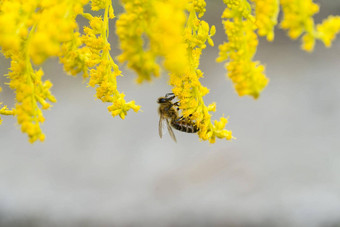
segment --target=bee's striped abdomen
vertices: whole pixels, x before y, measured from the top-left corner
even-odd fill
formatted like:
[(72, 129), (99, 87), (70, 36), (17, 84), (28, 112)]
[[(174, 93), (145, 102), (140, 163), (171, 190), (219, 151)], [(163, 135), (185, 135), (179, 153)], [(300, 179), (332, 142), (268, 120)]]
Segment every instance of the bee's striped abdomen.
[(177, 130), (188, 133), (195, 133), (199, 130), (195, 124), (193, 122), (189, 121), (190, 122), (186, 121), (171, 121), (171, 123), (172, 127), (176, 129)]

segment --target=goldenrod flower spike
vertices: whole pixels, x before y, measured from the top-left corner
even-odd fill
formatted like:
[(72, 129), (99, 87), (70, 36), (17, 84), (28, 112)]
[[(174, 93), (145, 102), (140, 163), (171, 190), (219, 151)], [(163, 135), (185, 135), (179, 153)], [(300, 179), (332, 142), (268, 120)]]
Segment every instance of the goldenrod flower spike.
[(11, 58), (11, 66), (8, 75), (11, 81), (9, 85), (16, 93), (16, 102), (15, 109), (9, 110), (5, 107), (0, 112), (0, 114), (10, 115), (16, 115), (22, 131), (28, 134), (30, 143), (38, 140), (43, 141), (45, 137), (41, 130), (40, 125), (44, 120), (41, 109), (50, 109), (50, 102), (55, 102), (56, 100), (49, 91), (53, 84), (49, 81), (42, 82), (43, 69), (36, 70), (31, 61), (37, 64), (41, 64), (46, 58), (60, 55), (60, 44), (65, 41), (70, 39), (73, 30), (77, 25), (74, 20), (76, 18), (72, 12), (76, 7), (79, 11), (86, 2), (82, 1), (3, 1), (0, 5), (0, 45), (5, 56)]
[(124, 13), (120, 15), (116, 25), (116, 32), (119, 38), (122, 52), (118, 59), (122, 62), (127, 62), (127, 66), (135, 70), (138, 75), (137, 82), (150, 81), (153, 76), (159, 77), (160, 72), (160, 67), (157, 61), (158, 58), (162, 59), (164, 68), (171, 72), (182, 72), (188, 63), (186, 55), (186, 49), (183, 36), (183, 30), (186, 17), (184, 12), (187, 2), (186, 0), (142, 0), (121, 0), (122, 4), (125, 9)]
[(210, 143), (214, 143), (216, 138), (224, 138), (228, 140), (232, 139), (232, 132), (225, 129), (227, 119), (222, 117), (220, 121), (216, 121), (212, 125), (211, 118), (211, 114), (208, 112), (215, 111), (216, 107), (215, 103), (211, 104), (207, 107), (204, 103), (203, 98), (209, 91), (208, 89), (200, 84), (199, 80), (204, 74), (198, 69), (200, 56), (202, 51), (206, 46), (206, 42), (208, 41), (213, 44), (211, 37), (215, 32), (215, 28), (213, 25), (209, 30), (209, 26), (205, 21), (198, 19), (197, 14), (203, 16), (205, 9), (204, 10), (205, 2), (202, 0), (200, 1), (192, 1), (188, 8), (189, 12), (190, 11), (185, 30), (185, 41), (187, 46), (189, 65), (183, 73), (170, 73), (170, 83), (173, 87), (173, 91), (180, 101), (180, 108), (185, 118), (191, 118), (196, 124), (199, 129), (198, 136), (203, 140), (209, 140)]
[[(29, 141), (33, 142), (37, 140), (43, 141), (45, 137), (40, 128), (40, 123), (44, 122), (44, 118), (41, 110), (39, 106), (40, 105), (42, 109), (48, 109), (51, 105), (46, 101), (55, 102), (55, 98), (51, 94), (49, 90), (52, 85), (49, 81), (42, 82), (41, 79), (43, 73), (42, 69), (34, 70), (27, 56), (27, 48), (24, 48), (20, 53), (10, 55), (12, 59), (10, 71), (8, 75), (11, 81), (10, 80), (9, 86), (16, 91), (16, 99), (17, 103), (13, 112), (17, 117), (18, 122), (21, 126), (21, 130), (29, 135)], [(23, 44), (28, 46), (30, 39), (27, 39)]]
[(332, 43), (332, 42), (335, 38), (335, 37), (340, 31), (340, 16), (332, 16), (332, 15), (327, 18), (320, 24), (319, 23), (316, 27), (317, 38), (321, 40), (324, 44), (326, 47), (330, 47)]
[(269, 41), (273, 41), (274, 39), (274, 27), (276, 27), (279, 10), (279, 0), (252, 0), (250, 1), (254, 3), (254, 9), (255, 23), (257, 27), (257, 29), (258, 35), (262, 36), (266, 36), (267, 40)]
[(312, 51), (314, 47), (315, 41), (315, 28), (313, 16), (319, 12), (319, 6), (311, 0), (280, 0), (280, 4), (282, 8), (283, 14), (283, 18), (281, 23), (281, 27), (287, 30), (290, 38), (296, 39), (302, 35), (304, 35), (303, 42), (303, 49), (308, 51)]
[[(253, 62), (253, 56), (255, 55), (258, 42), (257, 36), (255, 32), (257, 28), (255, 22), (256, 21), (254, 17), (251, 13), (251, 8), (249, 3), (245, 0), (224, 0), (224, 2), (227, 6), (222, 16), (225, 32), (229, 41), (219, 46), (220, 51), (217, 60), (218, 62), (227, 61), (226, 68), (228, 72), (228, 76), (233, 82), (237, 92), (240, 96), (249, 95), (255, 98), (258, 98), (261, 92), (267, 84), (268, 80), (264, 73), (265, 67), (257, 62), (258, 61)], [(265, 33), (271, 38), (270, 31)]]
[(279, 0), (283, 11), (283, 19), (281, 23), (281, 28), (288, 30), (288, 34), (292, 39), (296, 39), (302, 35), (302, 49), (309, 52), (313, 51), (316, 40), (320, 40), (324, 43), (326, 47), (330, 46), (332, 41), (335, 37), (340, 31), (340, 16), (330, 16), (321, 23), (317, 25), (315, 25), (313, 17), (315, 14), (319, 12), (319, 6), (311, 0)]
[(111, 1), (107, 0), (100, 1), (98, 0), (92, 2), (92, 9), (94, 10), (105, 9), (103, 17), (96, 17), (89, 14), (83, 14), (83, 16), (89, 20), (90, 27), (85, 27), (84, 30), (85, 35), (81, 39), (87, 48), (88, 54), (88, 58), (84, 61), (87, 63), (87, 67), (93, 67), (90, 71), (90, 75), (89, 86), (96, 87), (97, 92), (96, 97), (104, 102), (109, 102), (113, 104), (107, 108), (114, 117), (118, 115), (124, 120), (128, 110), (133, 109), (136, 113), (141, 107), (136, 105), (134, 101), (126, 103), (123, 93), (119, 93), (117, 89), (117, 84), (116, 77), (121, 76), (121, 72), (113, 60), (109, 52), (110, 50), (110, 43), (108, 42), (109, 30), (109, 19), (113, 19), (114, 15)]

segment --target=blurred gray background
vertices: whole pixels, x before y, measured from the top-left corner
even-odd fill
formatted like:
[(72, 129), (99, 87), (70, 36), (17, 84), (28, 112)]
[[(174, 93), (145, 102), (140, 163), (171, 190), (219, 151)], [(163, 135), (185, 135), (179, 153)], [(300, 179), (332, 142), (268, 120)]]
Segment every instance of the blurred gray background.
[[(228, 127), (238, 139), (233, 141), (218, 141), (212, 145), (207, 142), (199, 142), (197, 135), (175, 132), (178, 142), (174, 143), (168, 134), (161, 140), (158, 135), (158, 120), (156, 99), (171, 90), (167, 75), (140, 86), (135, 83), (135, 74), (122, 66), (124, 77), (118, 78), (119, 90), (125, 93), (127, 100), (135, 100), (142, 107), (143, 113), (130, 112), (125, 120), (111, 117), (107, 110), (108, 105), (94, 99), (95, 90), (87, 87), (80, 76), (75, 78), (66, 75), (57, 60), (50, 60), (44, 66), (46, 77), (54, 83), (52, 91), (58, 100), (51, 110), (44, 112), (46, 120), (42, 127), (46, 135), (46, 142), (30, 144), (26, 135), (22, 134), (15, 118), (2, 116), (4, 121), (0, 128), (0, 226), (340, 226), (340, 74), (340, 40), (335, 42), (330, 50), (318, 41), (314, 53), (305, 53), (299, 49), (300, 42), (290, 40), (283, 31), (277, 29), (273, 44), (261, 39), (256, 58), (266, 65), (266, 72), (271, 81), (258, 100), (247, 97), (238, 97), (228, 79), (223, 65), (215, 62), (218, 52), (218, 46), (225, 38), (220, 16), (224, 7), (222, 1), (207, 1), (207, 13), (203, 19), (217, 26), (217, 33), (214, 38), (216, 48), (208, 48), (202, 57), (201, 66), (205, 76), (201, 83), (211, 89), (205, 99), (206, 103), (217, 101), (217, 110), (213, 117), (217, 119), (223, 114), (230, 117)], [(317, 23), (329, 14), (340, 14), (340, 1), (320, 0), (321, 12), (316, 17)], [(0, 99), (9, 105), (13, 104), (13, 93), (4, 87)], [(5, 75), (9, 66), (9, 61), (2, 56), (0, 72)], [(111, 37), (114, 55), (119, 54), (116, 36)], [(1, 76), (1, 84), (5, 81)]]

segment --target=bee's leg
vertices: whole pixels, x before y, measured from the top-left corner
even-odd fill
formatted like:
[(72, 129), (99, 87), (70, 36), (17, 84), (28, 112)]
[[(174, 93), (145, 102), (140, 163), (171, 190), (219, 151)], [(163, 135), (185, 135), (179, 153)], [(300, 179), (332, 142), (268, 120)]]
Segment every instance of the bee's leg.
[[(177, 102), (173, 103), (171, 103), (171, 105), (167, 108), (165, 109), (168, 110), (173, 106), (177, 106), (181, 105)], [(179, 110), (179, 108), (176, 109)]]
[[(182, 116), (177, 119), (175, 120), (177, 121), (179, 121), (183, 120), (188, 121), (188, 118), (183, 118), (185, 117), (183, 116)], [(192, 114), (191, 113), (188, 117), (190, 118), (191, 116), (192, 118)]]
[(176, 121), (180, 121), (184, 119), (184, 117), (182, 116), (177, 119), (176, 120)]
[[(171, 103), (169, 107), (164, 109), (167, 111), (171, 108), (171, 107), (175, 105), (175, 106), (179, 106), (179, 103), (177, 102), (175, 103)], [(179, 108), (176, 109), (179, 110)], [(170, 98), (169, 97), (169, 99), (170, 99)]]

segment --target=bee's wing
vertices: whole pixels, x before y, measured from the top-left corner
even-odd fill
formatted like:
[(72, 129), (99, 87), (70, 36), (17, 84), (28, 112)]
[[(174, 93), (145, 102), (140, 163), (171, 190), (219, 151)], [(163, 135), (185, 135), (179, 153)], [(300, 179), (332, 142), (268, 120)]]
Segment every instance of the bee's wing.
[(161, 116), (160, 115), (159, 124), (159, 129), (158, 127), (159, 131), (159, 135), (161, 139), (163, 135), (163, 129), (164, 125), (163, 127), (163, 122), (165, 119)]
[(166, 120), (167, 124), (167, 128), (172, 139), (176, 142), (177, 142), (176, 139), (175, 135), (172, 129), (172, 127), (171, 127), (169, 122), (167, 118)]

